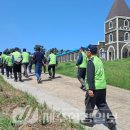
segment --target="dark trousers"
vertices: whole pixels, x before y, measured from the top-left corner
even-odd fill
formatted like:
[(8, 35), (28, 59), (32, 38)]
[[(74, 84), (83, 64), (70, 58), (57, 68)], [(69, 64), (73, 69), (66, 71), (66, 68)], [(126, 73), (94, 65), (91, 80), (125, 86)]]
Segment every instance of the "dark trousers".
[(85, 80), (86, 72), (86, 68), (78, 68), (77, 77), (82, 86), (85, 86)]
[(92, 118), (92, 114), (95, 106), (95, 104), (101, 113), (103, 117), (104, 115), (106, 119), (107, 118), (108, 118), (113, 115), (112, 114), (112, 113), (107, 104), (106, 99), (106, 89), (102, 89), (104, 90), (95, 90), (94, 93), (94, 97), (90, 97), (88, 94), (88, 92), (86, 92), (85, 102), (86, 110), (85, 111), (87, 118)]
[[(16, 80), (19, 78), (20, 81), (22, 77), (21, 72), (21, 64), (18, 64), (14, 63), (13, 69), (15, 81)], [(17, 75), (18, 73), (18, 77)]]
[(23, 70), (24, 68), (23, 74), (24, 76), (28, 76), (27, 70), (28, 66), (28, 63), (23, 63)]
[(31, 61), (28, 66), (29, 73), (31, 73), (33, 63)]
[(4, 65), (1, 65), (0, 67), (2, 75), (4, 75)]
[(55, 65), (49, 65), (48, 68), (49, 75), (55, 77)]
[(12, 75), (13, 67), (11, 66), (6, 66), (6, 74), (8, 78), (9, 76), (12, 77)]
[(46, 65), (43, 65), (43, 68), (45, 74), (46, 72)]

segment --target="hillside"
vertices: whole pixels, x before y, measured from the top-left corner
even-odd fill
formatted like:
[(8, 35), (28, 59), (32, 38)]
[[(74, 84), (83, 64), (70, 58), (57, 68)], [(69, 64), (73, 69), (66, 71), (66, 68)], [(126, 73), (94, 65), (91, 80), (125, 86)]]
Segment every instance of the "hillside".
[[(107, 84), (115, 86), (126, 89), (130, 90), (130, 58), (121, 60), (109, 61), (104, 61), (104, 65), (105, 71), (106, 76)], [(57, 73), (72, 77), (76, 78), (76, 75), (77, 71), (75, 66), (75, 62), (70, 62), (66, 63), (59, 63), (59, 64), (56, 71), (57, 71)]]

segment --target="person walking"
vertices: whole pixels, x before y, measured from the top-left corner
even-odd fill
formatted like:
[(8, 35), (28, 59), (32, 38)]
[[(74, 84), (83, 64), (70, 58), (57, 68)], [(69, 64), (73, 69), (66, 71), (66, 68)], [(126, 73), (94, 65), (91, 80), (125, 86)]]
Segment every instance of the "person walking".
[(23, 49), (22, 58), (22, 63), (24, 71), (23, 70), (23, 75), (27, 78), (28, 78), (28, 74), (27, 70), (29, 63), (30, 57), (28, 51), (27, 53), (25, 48)]
[(10, 78), (8, 77), (13, 78), (12, 76), (13, 68), (13, 61), (12, 56), (10, 51), (8, 51), (7, 54), (5, 61), (6, 63), (6, 72), (7, 78)]
[(36, 49), (36, 53), (35, 51), (33, 58), (35, 65), (35, 74), (37, 78), (37, 82), (40, 83), (41, 83), (41, 79), (42, 67), (44, 58), (44, 54), (39, 50), (41, 50), (40, 47), (34, 48)]
[(80, 83), (81, 83), (81, 87), (80, 88), (84, 90), (86, 89), (85, 86), (85, 78), (86, 74), (87, 62), (87, 57), (85, 52), (85, 48), (83, 47), (81, 47), (79, 51), (80, 51), (79, 56), (77, 60), (77, 61), (76, 65), (78, 69), (77, 73), (77, 77)]
[(55, 78), (55, 68), (58, 63), (56, 56), (53, 51), (52, 49), (50, 52), (50, 54), (48, 58), (48, 66), (49, 78)]
[(30, 74), (32, 73), (32, 69), (33, 61), (33, 55), (29, 52), (30, 57), (29, 60), (28, 70)]
[(86, 111), (85, 109), (86, 116), (85, 120), (82, 120), (81, 123), (82, 124), (90, 126), (92, 126), (94, 122), (92, 114), (95, 106), (95, 104), (101, 113), (102, 117), (104, 116), (106, 123), (110, 129), (116, 126), (115, 118), (112, 113), (107, 104), (106, 99), (106, 82), (104, 70), (103, 64), (100, 58), (97, 57), (97, 46), (95, 45), (89, 45), (87, 49), (87, 56), (89, 59), (87, 67), (87, 83), (86, 88), (87, 90), (85, 100)]
[(14, 80), (16, 83), (19, 77), (19, 81), (22, 82), (22, 75), (21, 71), (22, 59), (21, 53), (19, 52), (19, 48), (16, 47), (14, 52), (12, 53), (13, 65), (14, 79)]
[(3, 51), (3, 52), (1, 56), (2, 60), (1, 72), (3, 76), (4, 75), (4, 71), (6, 67), (5, 62), (5, 61), (7, 54), (6, 55), (7, 50)]

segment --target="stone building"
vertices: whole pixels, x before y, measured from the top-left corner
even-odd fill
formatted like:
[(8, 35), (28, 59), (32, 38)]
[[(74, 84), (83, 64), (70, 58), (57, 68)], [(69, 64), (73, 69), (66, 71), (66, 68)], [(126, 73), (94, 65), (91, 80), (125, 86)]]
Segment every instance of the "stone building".
[[(125, 0), (115, 0), (113, 5), (108, 15), (104, 24), (105, 30), (104, 28), (105, 32), (104, 37), (104, 41), (100, 41), (97, 46), (98, 48), (98, 54), (100, 58), (107, 60), (112, 60), (125, 58), (130, 57), (130, 10)], [(64, 62), (76, 60), (76, 59), (78, 55), (78, 50), (73, 50), (75, 51), (72, 51), (58, 55), (59, 61), (61, 62), (65, 61)]]
[(117, 59), (126, 58), (130, 56), (130, 10), (127, 5), (125, 1), (126, 0), (115, 0), (115, 1), (111, 9), (105, 22), (105, 41), (101, 42), (98, 43), (99, 56), (104, 59), (111, 60)]

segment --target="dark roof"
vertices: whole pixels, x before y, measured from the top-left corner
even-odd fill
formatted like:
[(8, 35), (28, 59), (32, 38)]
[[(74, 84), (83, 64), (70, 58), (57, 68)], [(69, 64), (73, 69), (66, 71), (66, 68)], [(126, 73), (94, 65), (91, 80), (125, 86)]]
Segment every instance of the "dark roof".
[(125, 1), (126, 0), (115, 0), (115, 1), (112, 7), (106, 20), (108, 20), (116, 16), (123, 16), (130, 17), (130, 10)]

